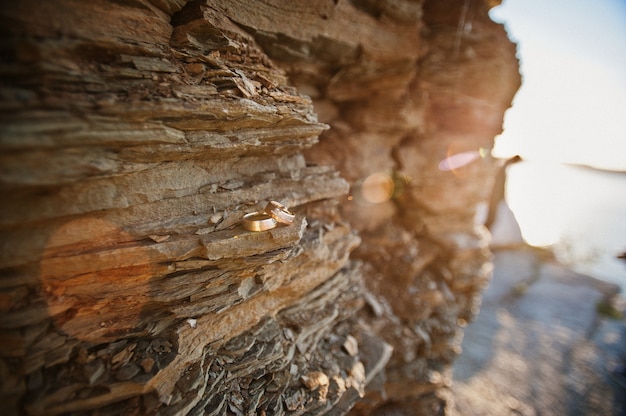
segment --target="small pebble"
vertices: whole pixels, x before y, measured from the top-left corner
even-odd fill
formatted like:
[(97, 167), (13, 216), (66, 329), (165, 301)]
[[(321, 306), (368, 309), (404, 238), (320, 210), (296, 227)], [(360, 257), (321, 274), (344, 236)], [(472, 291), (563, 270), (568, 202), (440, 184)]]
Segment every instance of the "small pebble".
[(356, 338), (351, 335), (348, 335), (343, 345), (343, 347), (348, 354), (353, 357), (357, 355), (358, 353), (358, 343), (356, 339)]
[(328, 376), (324, 373), (320, 371), (313, 371), (301, 377), (303, 384), (311, 391), (315, 390), (321, 386), (326, 386), (329, 384), (329, 380)]
[(145, 373), (149, 373), (152, 369), (155, 363), (155, 361), (151, 358), (145, 358), (140, 362), (140, 366), (141, 366)]
[(133, 363), (130, 363), (120, 368), (120, 370), (115, 374), (115, 378), (119, 381), (126, 381), (131, 379), (140, 372), (140, 367)]

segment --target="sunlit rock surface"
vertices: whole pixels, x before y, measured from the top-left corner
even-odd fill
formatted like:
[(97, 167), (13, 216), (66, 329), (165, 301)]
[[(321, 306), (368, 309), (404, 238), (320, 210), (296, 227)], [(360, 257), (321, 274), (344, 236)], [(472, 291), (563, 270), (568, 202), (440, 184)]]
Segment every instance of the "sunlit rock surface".
[[(486, 3), (454, 1), (314, 1), (298, 7), (287, 1), (91, 1), (20, 1), (0, 8), (3, 53), (0, 143), (0, 186), (5, 195), (0, 206), (0, 338), (0, 380), (7, 414), (345, 414), (373, 414), (392, 409), (428, 414), (445, 409), (450, 364), (457, 353), (463, 325), (477, 313), (481, 291), (491, 274), (487, 231), (475, 220), (477, 207), (489, 198), (496, 165), (486, 156), (520, 82), (515, 51), (502, 27), (488, 20)], [(240, 227), (243, 214), (263, 209), (268, 200), (278, 200), (297, 213), (295, 223), (255, 234)], [(464, 165), (444, 162), (457, 154), (475, 155)]]

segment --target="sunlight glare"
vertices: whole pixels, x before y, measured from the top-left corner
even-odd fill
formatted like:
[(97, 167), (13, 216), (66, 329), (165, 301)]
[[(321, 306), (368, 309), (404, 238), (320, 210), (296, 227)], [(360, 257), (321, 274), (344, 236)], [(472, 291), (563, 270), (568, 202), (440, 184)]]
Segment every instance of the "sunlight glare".
[(391, 199), (394, 193), (395, 187), (393, 178), (388, 173), (377, 172), (367, 177), (363, 182), (361, 186), (361, 196), (368, 202), (374, 204), (385, 202)]
[(445, 159), (440, 162), (438, 166), (439, 170), (444, 171), (453, 171), (467, 165), (472, 162), (481, 157), (481, 153), (478, 151), (469, 151), (450, 155)]
[(518, 154), (526, 160), (550, 160), (554, 162), (587, 165), (610, 170), (626, 170), (626, 130), (623, 122), (626, 118), (626, 48), (622, 47), (626, 36), (626, 4), (617, 0), (605, 0), (591, 4), (558, 0), (547, 2), (539, 0), (508, 0), (500, 6), (493, 8), (491, 14), (495, 20), (504, 22), (511, 38), (518, 43), (523, 83), (514, 100), (513, 107), (506, 112), (503, 133), (496, 141), (493, 156), (505, 158)]

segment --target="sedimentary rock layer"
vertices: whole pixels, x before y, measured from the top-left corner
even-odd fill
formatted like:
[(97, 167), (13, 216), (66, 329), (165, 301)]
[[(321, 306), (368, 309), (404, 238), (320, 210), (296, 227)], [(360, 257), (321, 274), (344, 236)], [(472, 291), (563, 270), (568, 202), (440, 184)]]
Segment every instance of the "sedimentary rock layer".
[[(5, 196), (0, 204), (0, 392), (9, 414), (345, 414), (363, 397), (354, 412), (373, 413), (389, 405), (444, 406), (433, 394), (446, 383), (445, 370), (457, 352), (460, 327), (475, 313), (481, 289), (489, 274), (487, 238), (475, 216), (478, 205), (488, 197), (494, 166), (488, 157), (454, 171), (441, 171), (438, 163), (453, 154), (489, 148), (519, 82), (514, 50), (502, 28), (489, 20), (483, 2), (437, 1), (315, 1), (299, 6), (287, 1), (127, 1), (27, 0), (1, 6), (0, 189)], [(244, 214), (262, 210), (270, 199), (286, 204), (296, 215), (295, 223), (256, 233), (241, 227)]]

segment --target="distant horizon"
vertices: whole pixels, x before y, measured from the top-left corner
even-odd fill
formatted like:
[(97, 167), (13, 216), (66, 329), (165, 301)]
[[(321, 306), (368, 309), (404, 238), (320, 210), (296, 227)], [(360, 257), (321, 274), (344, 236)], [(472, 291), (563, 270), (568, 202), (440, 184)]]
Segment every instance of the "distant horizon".
[[(535, 164), (556, 165), (570, 166), (572, 167), (610, 173), (622, 174), (626, 174), (626, 168), (616, 169), (609, 167), (596, 166), (588, 164), (582, 163), (570, 162), (564, 161), (560, 161), (548, 158), (525, 158), (520, 156), (522, 159), (520, 163), (531, 163)], [(508, 156), (510, 155), (503, 155), (501, 156), (493, 156), (494, 158), (499, 159), (505, 160), (516, 155)]]

